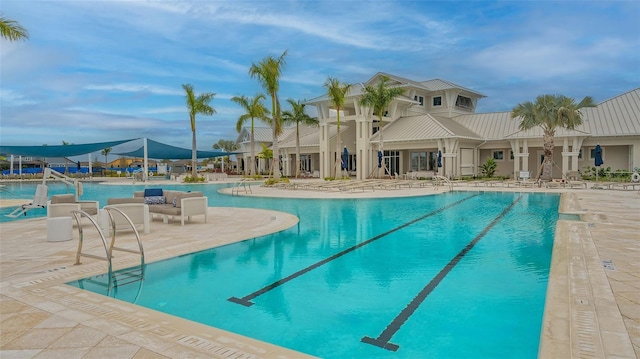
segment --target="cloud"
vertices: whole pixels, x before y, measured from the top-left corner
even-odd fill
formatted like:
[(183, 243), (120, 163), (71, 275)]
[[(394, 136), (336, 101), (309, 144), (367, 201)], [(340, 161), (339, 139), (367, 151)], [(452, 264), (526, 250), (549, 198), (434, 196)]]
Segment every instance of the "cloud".
[(86, 90), (93, 90), (111, 92), (142, 92), (154, 94), (159, 95), (184, 95), (184, 91), (177, 90), (173, 88), (163, 87), (165, 86), (159, 86), (136, 84), (118, 84), (98, 85), (90, 84), (85, 87)]

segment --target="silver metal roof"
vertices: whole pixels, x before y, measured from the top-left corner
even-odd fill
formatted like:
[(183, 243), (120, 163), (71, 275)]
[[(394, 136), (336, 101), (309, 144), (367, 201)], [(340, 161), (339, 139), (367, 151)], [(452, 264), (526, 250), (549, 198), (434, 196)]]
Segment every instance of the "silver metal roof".
[[(556, 137), (581, 136), (606, 137), (611, 136), (627, 136), (640, 134), (640, 88), (639, 88), (600, 103), (595, 107), (582, 109), (582, 117), (583, 123), (574, 130), (568, 130), (561, 127), (556, 130)], [(486, 140), (497, 140), (513, 138), (540, 138), (543, 134), (542, 128), (538, 127), (525, 131), (519, 131), (519, 119), (511, 119), (511, 112), (497, 112), (495, 113), (473, 114), (455, 117), (454, 121), (474, 132)]]
[[(448, 138), (465, 138), (481, 140), (479, 136), (468, 129), (449, 119), (443, 118), (436, 118), (427, 114), (417, 116), (403, 117), (396, 120), (383, 128), (384, 142), (394, 142), (415, 141)], [(372, 136), (372, 142), (379, 142), (379, 132)]]

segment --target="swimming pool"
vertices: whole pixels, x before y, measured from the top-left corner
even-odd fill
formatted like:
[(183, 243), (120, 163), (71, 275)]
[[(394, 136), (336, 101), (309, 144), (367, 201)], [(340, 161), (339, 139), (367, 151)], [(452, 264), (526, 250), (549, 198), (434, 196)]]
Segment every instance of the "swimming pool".
[[(135, 283), (118, 287), (114, 293), (117, 298), (157, 310), (325, 358), (413, 358), (417, 357), (476, 358), (535, 358), (537, 353), (559, 196), (535, 193), (489, 193), (455, 192), (426, 197), (346, 200), (302, 200), (230, 197), (217, 194), (215, 186), (207, 190), (211, 205), (272, 208), (295, 214), (301, 219), (299, 225), (279, 233), (147, 265), (142, 291)], [(84, 280), (71, 284), (101, 293), (103, 289)], [(124, 186), (130, 196), (132, 186)], [(105, 280), (99, 276), (91, 280)]]

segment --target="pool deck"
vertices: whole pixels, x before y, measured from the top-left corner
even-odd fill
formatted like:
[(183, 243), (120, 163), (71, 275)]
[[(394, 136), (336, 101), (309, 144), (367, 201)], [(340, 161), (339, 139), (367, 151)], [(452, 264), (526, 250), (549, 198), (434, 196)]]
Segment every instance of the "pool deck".
[[(0, 224), (0, 358), (203, 358), (304, 358), (309, 356), (273, 345), (67, 286), (64, 282), (106, 272), (106, 261), (82, 258), (83, 265), (74, 266), (78, 233), (74, 227), (74, 240), (63, 242), (46, 242), (46, 218), (38, 218)], [(640, 351), (640, 192), (626, 190), (512, 188), (459, 186), (454, 190), (473, 191), (506, 191), (563, 193), (559, 212), (580, 215), (581, 220), (561, 219), (557, 225), (539, 354), (539, 358), (639, 358)], [(146, 263), (271, 233), (296, 225), (298, 219), (286, 213), (254, 209), (210, 207), (208, 224), (199, 215), (183, 227), (176, 220), (163, 225), (161, 218), (153, 220), (151, 234), (142, 234)], [(252, 185), (251, 192), (240, 195), (317, 198), (358, 198), (427, 195), (447, 191), (443, 187), (407, 188), (356, 192), (346, 191), (276, 189)], [(104, 253), (97, 233), (85, 224), (85, 250), (94, 254)], [(140, 260), (137, 255), (117, 252), (113, 262), (115, 269), (135, 265)], [(134, 236), (124, 234), (120, 246), (136, 248)]]

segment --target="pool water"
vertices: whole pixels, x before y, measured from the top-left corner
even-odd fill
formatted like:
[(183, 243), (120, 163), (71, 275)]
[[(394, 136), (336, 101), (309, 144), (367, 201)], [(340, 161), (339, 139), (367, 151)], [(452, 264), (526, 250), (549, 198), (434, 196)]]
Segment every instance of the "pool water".
[[(144, 281), (121, 285), (108, 293), (95, 281), (107, 281), (105, 274), (69, 284), (174, 315), (324, 358), (536, 358), (538, 348), (559, 198), (558, 194), (477, 192), (453, 192), (421, 197), (372, 199), (295, 199), (230, 197), (216, 192), (221, 186), (195, 185), (187, 188), (206, 191), (210, 206), (230, 206), (274, 209), (291, 213), (301, 218), (298, 225), (278, 233), (146, 265)], [(85, 199), (90, 199), (91, 187), (108, 187), (109, 197), (131, 196), (132, 186), (85, 186)], [(186, 186), (163, 186), (182, 190)]]

